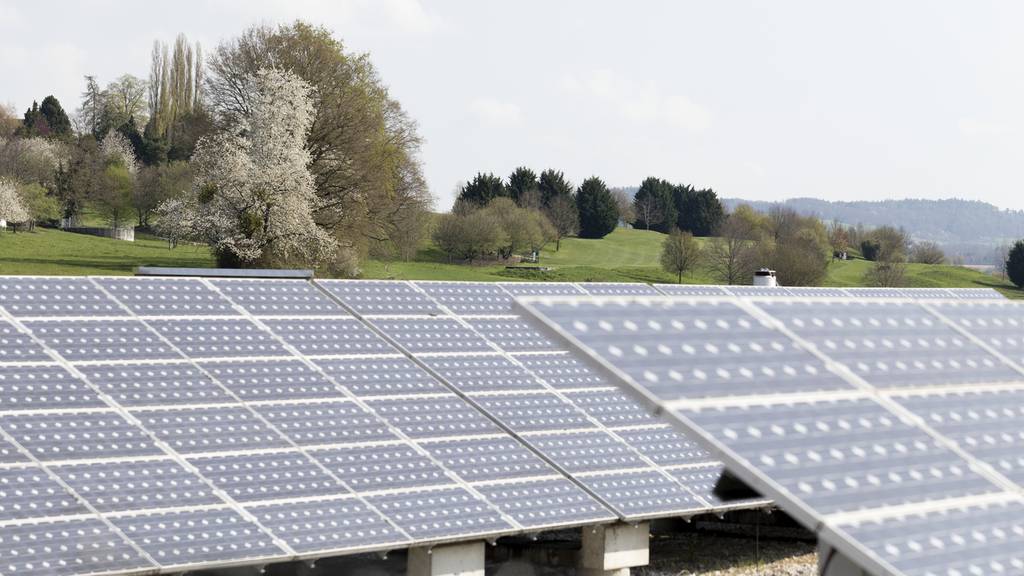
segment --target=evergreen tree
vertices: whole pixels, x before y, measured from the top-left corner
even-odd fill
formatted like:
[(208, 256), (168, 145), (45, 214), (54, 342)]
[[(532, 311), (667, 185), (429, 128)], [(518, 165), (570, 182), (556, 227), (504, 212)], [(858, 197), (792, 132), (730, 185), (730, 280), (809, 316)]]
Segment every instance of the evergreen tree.
[(668, 182), (655, 177), (648, 177), (643, 182), (635, 195), (633, 204), (636, 215), (636, 226), (649, 230), (653, 230), (667, 233), (676, 225), (677, 214), (673, 198), (673, 186)]
[(1020, 288), (1024, 288), (1024, 240), (1018, 240), (1009, 251), (1006, 263), (1006, 271), (1009, 278), (1014, 284)]
[(493, 199), (499, 197), (508, 197), (508, 191), (500, 178), (491, 173), (478, 173), (471, 182), (464, 185), (459, 194), (457, 200), (471, 203), (480, 206), (484, 206)]
[(579, 216), (579, 237), (584, 238), (602, 238), (614, 230), (618, 221), (618, 208), (614, 197), (603, 181), (595, 176), (585, 180), (576, 194), (576, 199)]
[(573, 194), (573, 190), (572, 186), (565, 178), (562, 172), (551, 169), (547, 169), (542, 172), (539, 179), (538, 186), (541, 195), (541, 199), (544, 206), (549, 206), (552, 200), (557, 197), (562, 197), (571, 198)]
[(711, 189), (705, 189), (697, 190), (688, 185), (678, 185), (673, 188), (673, 202), (677, 211), (676, 225), (682, 230), (691, 232), (695, 236), (710, 236), (714, 234), (725, 217), (724, 210), (715, 192)]
[(52, 135), (60, 137), (71, 135), (71, 123), (66, 113), (55, 96), (50, 95), (43, 99), (40, 105), (39, 110), (40, 115), (46, 120)]
[(539, 182), (536, 173), (526, 167), (518, 167), (512, 173), (509, 178), (508, 187), (508, 196), (518, 204), (525, 194), (533, 190), (537, 190)]

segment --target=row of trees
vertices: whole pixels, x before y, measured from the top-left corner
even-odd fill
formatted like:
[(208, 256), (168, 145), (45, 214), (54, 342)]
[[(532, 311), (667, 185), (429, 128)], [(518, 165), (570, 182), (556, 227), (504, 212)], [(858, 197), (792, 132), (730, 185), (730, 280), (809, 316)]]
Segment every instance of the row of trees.
[(418, 126), (389, 94), (366, 55), (349, 53), (327, 30), (298, 22), (280, 27), (256, 26), (217, 47), (207, 61), (200, 46), (180, 35), (171, 47), (158, 42), (153, 47), (148, 81), (126, 74), (103, 88), (95, 77), (87, 77), (81, 107), (71, 120), (52, 96), (30, 109), (21, 120), (8, 111), (0, 115), (0, 175), (21, 185), (38, 184), (59, 207), (60, 216), (73, 219), (94, 207), (113, 225), (123, 225), (131, 212), (140, 226), (150, 225), (169, 237), (172, 246), (183, 240), (210, 243), (221, 265), (260, 266), (281, 264), (328, 265), (341, 273), (353, 273), (364, 256), (411, 258), (426, 233), (432, 201), (420, 169)]
[(654, 177), (649, 177), (644, 180), (634, 196), (633, 201), (634, 226), (666, 233), (675, 228), (690, 232), (696, 236), (710, 236), (716, 233), (725, 217), (725, 211), (715, 192), (711, 189), (697, 189), (687, 184), (673, 184), (665, 180)]

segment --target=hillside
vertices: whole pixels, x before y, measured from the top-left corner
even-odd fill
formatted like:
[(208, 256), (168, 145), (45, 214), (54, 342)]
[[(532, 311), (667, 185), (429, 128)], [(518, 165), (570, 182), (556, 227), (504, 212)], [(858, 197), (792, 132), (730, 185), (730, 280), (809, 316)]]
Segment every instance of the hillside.
[[(639, 230), (619, 229), (602, 240), (594, 240), (571, 238), (564, 240), (560, 252), (549, 248), (542, 253), (540, 265), (551, 268), (547, 271), (508, 270), (501, 264), (475, 265), (450, 264), (438, 249), (431, 244), (425, 245), (414, 262), (394, 262), (370, 261), (364, 264), (363, 278), (483, 281), (534, 280), (547, 281), (568, 281), (675, 282), (675, 277), (661, 270), (658, 263), (663, 234)], [(162, 240), (143, 237), (131, 243), (40, 228), (36, 233), (0, 234), (0, 274), (79, 275), (127, 275), (141, 265), (192, 267), (211, 267), (215, 262), (205, 246), (182, 246), (170, 251)], [(1011, 297), (1024, 297), (1024, 293), (998, 278), (962, 267), (918, 265), (908, 265), (907, 285), (917, 287), (995, 287)], [(862, 259), (831, 263), (826, 286), (860, 286), (870, 263)], [(698, 270), (683, 279), (688, 283), (715, 283), (706, 270)]]
[[(1002, 210), (989, 203), (956, 199), (934, 200), (910, 199), (896, 200), (837, 202), (811, 198), (795, 198), (782, 201), (782, 205), (792, 208), (803, 214), (814, 215), (828, 221), (833, 220), (852, 225), (862, 224), (868, 227), (890, 225), (906, 229), (913, 239), (933, 241), (942, 245), (951, 256), (961, 256), (967, 263), (990, 264), (996, 246), (1024, 237), (1024, 211)], [(730, 210), (742, 202), (760, 211), (766, 211), (775, 203), (731, 198), (722, 200)]]

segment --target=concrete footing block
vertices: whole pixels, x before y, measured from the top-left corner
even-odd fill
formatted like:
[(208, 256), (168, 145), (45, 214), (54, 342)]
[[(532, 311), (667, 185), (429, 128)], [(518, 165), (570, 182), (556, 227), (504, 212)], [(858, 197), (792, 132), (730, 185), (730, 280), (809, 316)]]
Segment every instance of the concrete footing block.
[(580, 574), (588, 576), (629, 576), (629, 568), (648, 565), (649, 561), (649, 523), (645, 522), (637, 524), (628, 524), (622, 523), (582, 528), (582, 545), (580, 559)]
[(407, 576), (484, 576), (485, 564), (485, 543), (480, 541), (439, 546), (431, 548), (419, 547), (410, 549), (408, 555)]

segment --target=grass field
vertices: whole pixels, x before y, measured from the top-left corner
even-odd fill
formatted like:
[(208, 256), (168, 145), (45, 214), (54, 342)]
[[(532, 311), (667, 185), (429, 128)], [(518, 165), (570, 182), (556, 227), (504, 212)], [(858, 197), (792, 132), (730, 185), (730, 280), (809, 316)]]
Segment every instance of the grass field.
[[(445, 255), (432, 245), (425, 245), (414, 262), (387, 262), (371, 260), (363, 264), (362, 278), (479, 281), (516, 280), (571, 281), (675, 282), (675, 277), (661, 270), (658, 263), (663, 234), (639, 230), (619, 229), (602, 240), (570, 238), (564, 240), (557, 253), (552, 245), (542, 253), (540, 265), (550, 267), (550, 271), (510, 270), (503, 265), (468, 265), (447, 263)], [(35, 233), (0, 233), (0, 274), (79, 275), (128, 275), (138, 266), (211, 267), (214, 263), (207, 247), (187, 245), (169, 251), (164, 241), (142, 235), (133, 243), (39, 228)], [(993, 287), (1013, 298), (1024, 298), (1024, 293), (1000, 278), (962, 267), (910, 264), (907, 271), (906, 284), (915, 287)], [(829, 286), (860, 286), (871, 263), (857, 259), (831, 263), (825, 284)], [(716, 283), (705, 269), (684, 276), (684, 283)]]

